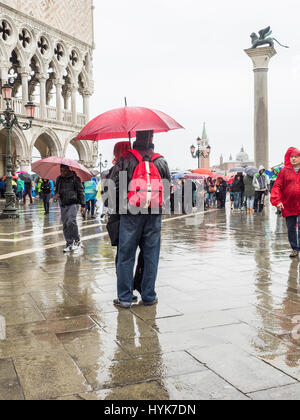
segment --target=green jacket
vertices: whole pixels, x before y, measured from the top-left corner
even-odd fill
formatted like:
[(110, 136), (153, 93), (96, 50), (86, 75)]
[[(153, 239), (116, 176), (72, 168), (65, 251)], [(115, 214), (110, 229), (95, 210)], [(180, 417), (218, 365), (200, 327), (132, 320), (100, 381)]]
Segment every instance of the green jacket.
[(255, 189), (253, 185), (253, 178), (249, 177), (251, 176), (246, 175), (244, 178), (244, 182), (245, 188), (244, 193), (246, 197), (251, 197), (255, 195)]

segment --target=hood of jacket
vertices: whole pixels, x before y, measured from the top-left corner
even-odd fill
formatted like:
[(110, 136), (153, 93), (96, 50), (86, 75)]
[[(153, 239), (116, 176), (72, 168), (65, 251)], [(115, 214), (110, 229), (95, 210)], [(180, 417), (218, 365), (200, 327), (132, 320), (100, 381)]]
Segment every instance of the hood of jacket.
[(291, 169), (293, 168), (291, 162), (290, 163), (290, 158), (293, 154), (294, 155), (300, 156), (300, 150), (294, 147), (290, 147), (287, 151), (285, 157), (285, 167)]
[(265, 170), (265, 167), (262, 165), (259, 166), (259, 171), (258, 172), (262, 171), (260, 170)]

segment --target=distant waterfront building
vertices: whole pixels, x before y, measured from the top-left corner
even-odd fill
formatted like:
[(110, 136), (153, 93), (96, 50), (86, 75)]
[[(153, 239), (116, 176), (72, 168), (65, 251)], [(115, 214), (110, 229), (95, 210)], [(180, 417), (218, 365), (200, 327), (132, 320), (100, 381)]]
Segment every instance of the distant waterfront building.
[[(77, 150), (80, 162), (89, 168), (95, 167), (98, 156), (98, 145), (90, 142), (74, 142), (76, 136), (89, 119), (89, 101), (93, 91), (93, 77), (92, 60), (94, 45), (93, 20), (93, 0), (2, 0), (0, 4), (0, 87), (10, 79), (14, 80), (12, 105), (21, 123), (26, 121), (24, 105), (31, 99), (37, 106), (33, 129), (23, 132), (15, 128), (12, 134), (12, 146), (13, 170), (30, 170), (34, 151), (44, 158), (52, 155), (65, 156), (69, 145), (73, 145)], [(6, 132), (0, 128), (0, 176), (5, 174)], [(6, 107), (0, 95), (0, 111)]]
[(220, 164), (212, 167), (211, 169), (214, 171), (223, 171), (227, 173), (232, 169), (238, 167), (255, 166), (254, 161), (249, 160), (249, 156), (245, 151), (243, 146), (240, 151), (237, 155), (235, 160), (233, 160), (231, 153), (229, 159), (229, 160), (225, 162), (224, 161), (223, 155), (221, 155), (220, 160)]

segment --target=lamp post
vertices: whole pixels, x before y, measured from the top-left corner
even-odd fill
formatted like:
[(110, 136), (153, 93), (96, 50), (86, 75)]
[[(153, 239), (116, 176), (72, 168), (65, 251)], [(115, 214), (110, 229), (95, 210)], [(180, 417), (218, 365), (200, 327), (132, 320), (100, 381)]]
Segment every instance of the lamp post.
[(2, 96), (5, 101), (6, 105), (6, 109), (0, 113), (0, 123), (6, 130), (7, 134), (6, 167), (6, 191), (5, 195), (6, 201), (4, 211), (0, 215), (0, 219), (17, 218), (19, 217), (17, 210), (15, 206), (15, 195), (13, 191), (12, 184), (12, 168), (11, 145), (11, 133), (14, 126), (16, 126), (21, 130), (29, 130), (32, 126), (32, 122), (34, 118), (36, 106), (32, 102), (28, 102), (25, 106), (26, 112), (26, 116), (29, 120), (29, 123), (19, 123), (16, 115), (11, 105), (12, 99), (12, 86), (7, 83), (2, 87)]
[(201, 139), (199, 136), (197, 139), (197, 151), (196, 148), (193, 144), (190, 148), (190, 151), (193, 158), (198, 158), (198, 168), (202, 167), (201, 166), (200, 161), (201, 157), (206, 158), (206, 160), (209, 156), (211, 151), (211, 147), (210, 147), (208, 142), (207, 139)]
[(106, 159), (104, 163), (103, 164), (102, 159), (103, 155), (101, 153), (99, 156), (100, 175), (100, 177), (101, 179), (102, 169), (106, 169), (108, 165), (108, 161)]

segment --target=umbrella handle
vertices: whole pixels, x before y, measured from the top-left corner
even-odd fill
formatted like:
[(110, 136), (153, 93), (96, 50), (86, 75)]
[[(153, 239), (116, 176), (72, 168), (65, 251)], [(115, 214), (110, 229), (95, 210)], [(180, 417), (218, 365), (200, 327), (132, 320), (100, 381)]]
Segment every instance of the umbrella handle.
[(131, 134), (132, 133), (128, 132), (129, 143), (130, 145), (130, 149), (132, 149), (131, 138)]

